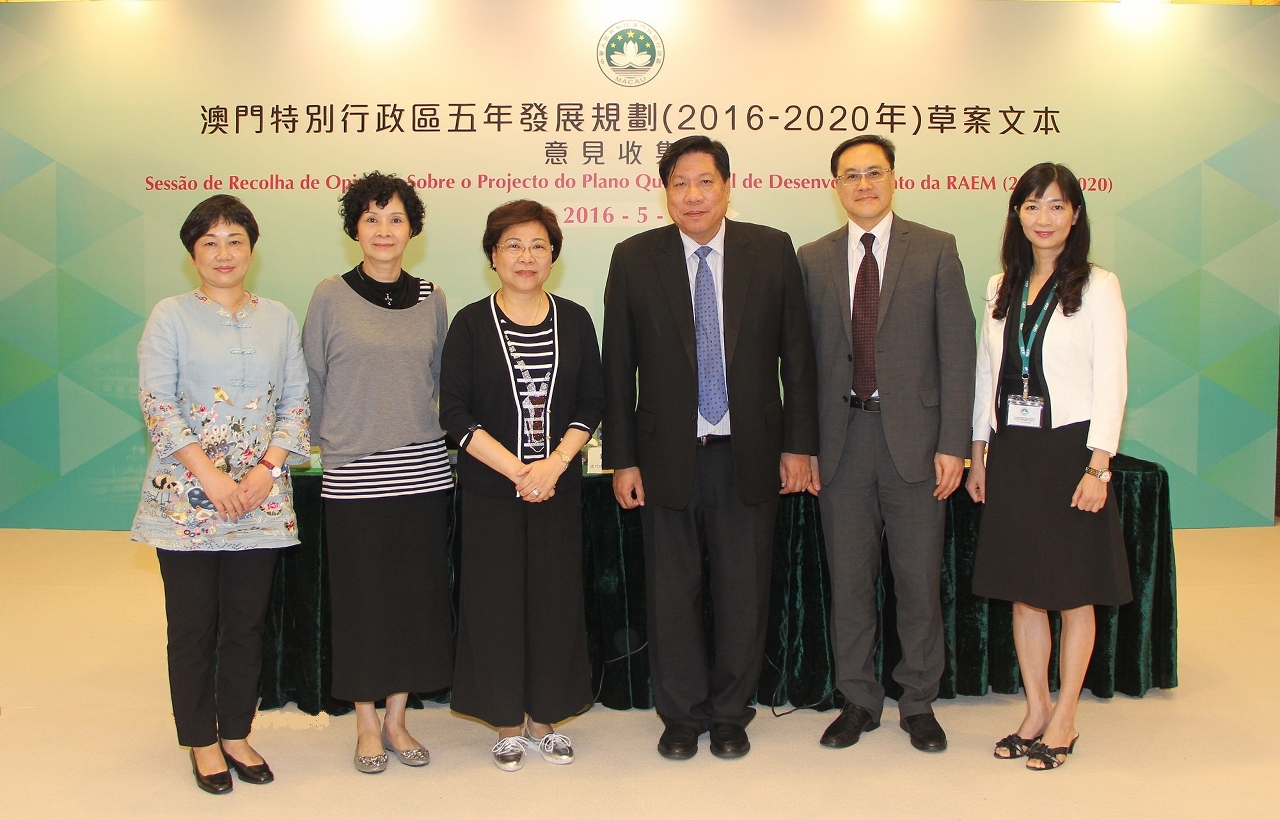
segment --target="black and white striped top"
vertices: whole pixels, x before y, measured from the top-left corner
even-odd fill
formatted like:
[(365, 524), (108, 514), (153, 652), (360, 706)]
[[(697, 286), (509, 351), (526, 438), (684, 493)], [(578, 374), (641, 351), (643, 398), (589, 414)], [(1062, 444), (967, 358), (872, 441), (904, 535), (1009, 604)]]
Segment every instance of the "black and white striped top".
[[(554, 309), (549, 309), (546, 318), (536, 326), (518, 325), (503, 313), (494, 300), (493, 309), (507, 355), (508, 369), (519, 410), (519, 419), (516, 455), (522, 462), (529, 463), (547, 458), (555, 443), (548, 440), (546, 411), (550, 398), (550, 391), (557, 363), (557, 338)], [(582, 424), (574, 422), (569, 426), (585, 429)]]
[[(337, 468), (326, 468), (322, 475), (321, 497), (328, 499), (366, 499), (404, 496), (446, 490), (452, 487), (453, 481), (445, 440), (441, 438), (430, 442), (416, 443), (371, 454)], [(419, 279), (418, 303), (427, 299), (433, 291), (433, 283)], [(384, 307), (380, 302), (369, 299), (371, 303)]]

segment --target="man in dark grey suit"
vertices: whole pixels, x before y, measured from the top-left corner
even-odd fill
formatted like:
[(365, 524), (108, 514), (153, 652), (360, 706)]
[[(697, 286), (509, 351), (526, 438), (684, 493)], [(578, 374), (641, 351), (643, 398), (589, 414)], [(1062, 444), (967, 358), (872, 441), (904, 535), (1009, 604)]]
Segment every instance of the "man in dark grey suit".
[[(755, 711), (748, 705), (758, 686), (764, 650), (777, 503), (780, 492), (799, 492), (810, 485), (811, 454), (817, 452), (816, 384), (812, 343), (801, 276), (789, 235), (775, 229), (726, 219), (730, 193), (729, 155), (723, 145), (702, 135), (673, 142), (659, 165), (672, 224), (633, 236), (615, 246), (606, 287), (603, 345), (606, 403), (602, 432), (604, 465), (614, 469), (613, 490), (622, 508), (641, 508), (646, 569), (648, 651), (655, 707), (665, 726), (657, 750), (668, 759), (687, 759), (697, 752), (699, 735), (710, 731), (712, 754), (723, 758), (743, 756), (751, 748), (745, 729)], [(707, 650), (702, 599), (704, 551), (709, 568), (714, 628), (714, 659)]]
[(902, 726), (918, 750), (943, 751), (947, 738), (931, 711), (945, 663), (939, 590), (946, 499), (959, 485), (968, 448), (974, 391), (975, 325), (954, 236), (896, 217), (892, 211), (895, 151), (891, 141), (867, 134), (843, 142), (832, 155), (831, 169), (849, 224), (801, 248), (798, 258), (804, 275), (818, 366), (820, 447), (810, 491), (818, 492), (832, 586), (831, 636), (837, 684), (847, 703), (822, 737), (823, 745), (843, 749), (879, 725), (885, 691), (875, 678), (876, 584), (880, 568), (882, 534), (887, 532), (903, 657), (891, 674), (905, 690), (898, 703)]

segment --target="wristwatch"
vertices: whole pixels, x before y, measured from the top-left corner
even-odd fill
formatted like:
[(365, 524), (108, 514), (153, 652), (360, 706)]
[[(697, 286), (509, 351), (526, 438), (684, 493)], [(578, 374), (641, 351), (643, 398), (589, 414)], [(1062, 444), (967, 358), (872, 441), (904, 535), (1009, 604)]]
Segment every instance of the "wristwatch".
[(559, 456), (560, 460), (565, 464), (569, 464), (572, 459), (571, 456), (558, 449), (554, 449), (553, 453)]
[(274, 465), (264, 458), (260, 460), (259, 464), (268, 468), (273, 479), (279, 479), (282, 474), (282, 468)]
[(1087, 475), (1090, 475), (1095, 477), (1103, 483), (1109, 483), (1112, 477), (1112, 471), (1109, 469), (1104, 469), (1100, 470), (1096, 469), (1091, 466), (1087, 466), (1085, 471)]

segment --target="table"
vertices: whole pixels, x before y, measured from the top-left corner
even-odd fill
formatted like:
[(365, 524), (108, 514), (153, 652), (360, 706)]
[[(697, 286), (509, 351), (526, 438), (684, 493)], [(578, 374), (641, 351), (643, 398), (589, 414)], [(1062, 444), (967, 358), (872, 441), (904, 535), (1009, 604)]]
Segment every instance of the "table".
[[(1159, 465), (1118, 454), (1112, 467), (1135, 599), (1123, 607), (1097, 607), (1097, 639), (1084, 686), (1097, 696), (1142, 695), (1149, 689), (1177, 686), (1177, 625), (1176, 582), (1167, 472)], [(613, 500), (610, 475), (584, 477), (583, 499), (585, 601), (595, 701), (613, 709), (652, 708), (645, 637), (644, 562), (638, 511), (623, 511)], [(828, 637), (830, 591), (817, 500), (803, 493), (782, 498), (777, 523), (766, 659), (756, 698), (761, 705), (829, 709), (843, 701), (833, 690), (833, 666)], [(319, 472), (302, 471), (293, 475), (301, 545), (281, 551), (268, 613), (261, 684), (263, 709), (279, 708), (291, 700), (308, 714), (348, 712), (352, 704), (331, 698), (328, 583)], [(972, 596), (970, 590), (980, 509), (961, 488), (948, 503), (941, 590), (947, 660), (939, 696), (1018, 693), (1020, 684), (1009, 603)], [(902, 692), (886, 674), (902, 655), (895, 631), (893, 582), (886, 555), (877, 592), (879, 608), (877, 670), (890, 698)], [(462, 525), (455, 504), (451, 504), (450, 539), (455, 579)], [(422, 697), (447, 702), (448, 692), (413, 694), (410, 705), (420, 705)], [(1059, 625), (1056, 614), (1052, 619), (1056, 647)]]

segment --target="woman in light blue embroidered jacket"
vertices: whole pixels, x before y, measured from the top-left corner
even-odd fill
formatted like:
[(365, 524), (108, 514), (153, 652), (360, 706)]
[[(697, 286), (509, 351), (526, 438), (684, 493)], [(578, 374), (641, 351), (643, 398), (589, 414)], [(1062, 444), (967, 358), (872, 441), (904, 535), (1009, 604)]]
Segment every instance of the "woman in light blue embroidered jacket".
[(264, 622), (278, 548), (299, 544), (288, 466), (309, 460), (310, 440), (306, 369), (297, 322), (286, 306), (245, 291), (244, 282), (259, 231), (252, 213), (237, 198), (221, 194), (204, 201), (191, 212), (179, 233), (202, 280), (198, 290), (162, 300), (152, 311), (138, 348), (141, 410), (154, 446), (131, 536), (156, 548), (165, 589), (170, 687), (179, 743), (191, 747), (192, 768), (199, 787), (217, 795), (231, 791), (230, 765), (244, 782), (266, 783), (274, 779), (268, 765), (246, 742), (256, 707)]

